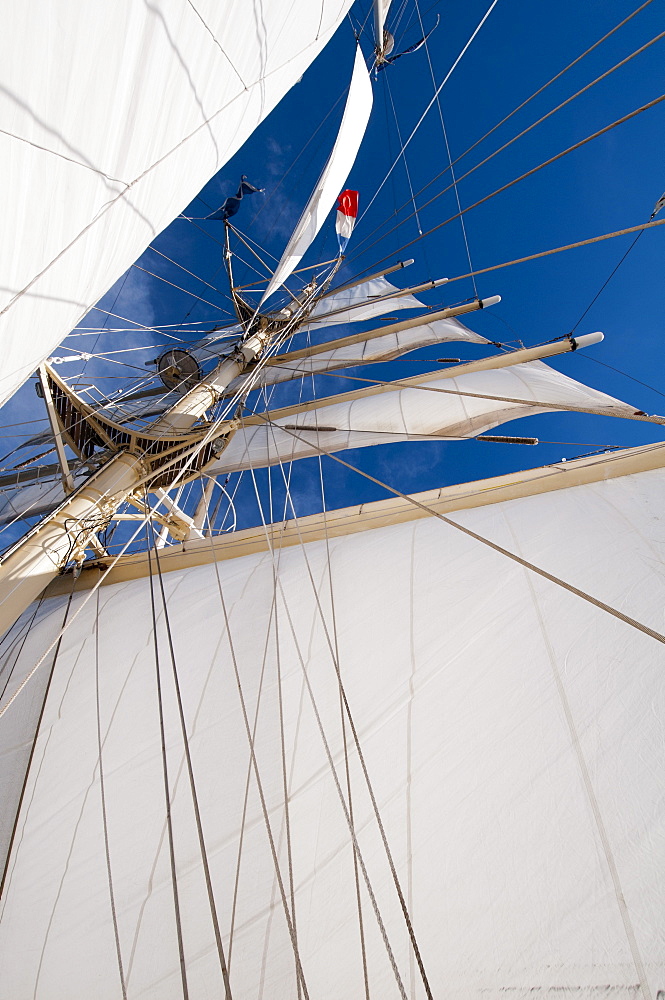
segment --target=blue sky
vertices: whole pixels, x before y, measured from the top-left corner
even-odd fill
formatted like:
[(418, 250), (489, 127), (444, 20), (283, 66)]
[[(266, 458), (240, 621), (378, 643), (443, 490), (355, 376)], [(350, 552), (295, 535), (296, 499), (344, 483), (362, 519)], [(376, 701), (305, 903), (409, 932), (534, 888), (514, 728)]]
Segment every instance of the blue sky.
[[(476, 270), (646, 221), (665, 186), (665, 101), (464, 214), (471, 257)], [(353, 26), (365, 22), (369, 1), (357, 2), (329, 46), (239, 152), (204, 189), (184, 214), (201, 217), (235, 191), (241, 173), (267, 192), (247, 199), (236, 219), (238, 228), (278, 258), (334, 141), (354, 60)], [(441, 93), (441, 105), (453, 159), (460, 155), (534, 92), (638, 6), (621, 0), (499, 1)], [(576, 332), (604, 331), (605, 343), (554, 362), (563, 372), (651, 413), (665, 412), (663, 276), (665, 230), (646, 231)], [(575, 457), (606, 445), (631, 445), (663, 438), (660, 427), (592, 416), (549, 414), (505, 425), (498, 433), (538, 435), (544, 443), (535, 448), (472, 442), (383, 446), (346, 454), (347, 460), (403, 491), (421, 490)], [(342, 278), (413, 256), (417, 262), (395, 280), (403, 285), (443, 276), (456, 277), (470, 270), (458, 219), (420, 239), (410, 198), (449, 165), (436, 104), (405, 151), (409, 175), (401, 161), (354, 232)], [(569, 332), (635, 237), (628, 236), (477, 277), (479, 295), (501, 294), (502, 304), (471, 318), (467, 324), (490, 339), (534, 345)], [(426, 49), (399, 60), (374, 81), (374, 109), (366, 137), (346, 186), (359, 189), (362, 214), (398, 153), (401, 143), (411, 132), (434, 93), (429, 59), (438, 85), (487, 9), (487, 0), (448, 5), (420, 0), (420, 14), (427, 30), (441, 17)], [(153, 242), (155, 248), (219, 290), (201, 284), (149, 248), (138, 264), (195, 294), (186, 294), (133, 268), (99, 304), (142, 325), (201, 322), (199, 330), (227, 320), (229, 305), (221, 258), (222, 224), (177, 220)], [(665, 40), (660, 40), (457, 184), (462, 207), (467, 207), (552, 156), (662, 94)], [(663, 0), (654, 1), (455, 165), (458, 176), (465, 173), (536, 120), (657, 35), (663, 29)], [(386, 495), (377, 487), (324, 458), (327, 504), (338, 507)], [(478, 357), (485, 349), (457, 345), (422, 350), (406, 359), (371, 369), (378, 379), (394, 379), (434, 368), (431, 359), (442, 356)], [(320, 508), (318, 461), (306, 460), (293, 469), (293, 491), (302, 514)], [(415, 0), (394, 1), (387, 27), (395, 29), (397, 51), (416, 41), (421, 33)], [(63, 349), (109, 350), (146, 345), (146, 333), (125, 332), (73, 338)], [(424, 232), (456, 214), (455, 192), (450, 190), (418, 212)], [(42, 416), (28, 385), (5, 410), (6, 422)], [(474, 295), (467, 278), (422, 297), (428, 305), (450, 304)], [(336, 244), (332, 215), (302, 264), (332, 257)], [(239, 523), (255, 523), (259, 514), (248, 482), (239, 490)], [(88, 362), (86, 377), (140, 374), (101, 362)], [(317, 394), (351, 390), (355, 383), (319, 378)], [(450, 183), (447, 172), (414, 200), (420, 206)], [(371, 15), (360, 41), (368, 61), (372, 50)], [(140, 369), (153, 348), (124, 357)], [(238, 265), (238, 282), (252, 281), (252, 272)], [(91, 313), (82, 327), (103, 323), (104, 315)]]

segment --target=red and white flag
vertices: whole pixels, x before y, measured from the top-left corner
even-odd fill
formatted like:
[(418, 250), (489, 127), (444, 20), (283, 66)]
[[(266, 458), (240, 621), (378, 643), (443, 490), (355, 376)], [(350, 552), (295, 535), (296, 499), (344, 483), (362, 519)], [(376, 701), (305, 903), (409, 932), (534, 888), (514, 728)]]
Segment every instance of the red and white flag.
[(358, 210), (358, 204), (359, 192), (351, 190), (345, 190), (339, 195), (337, 203), (336, 228), (340, 251), (340, 255), (344, 253), (356, 221)]

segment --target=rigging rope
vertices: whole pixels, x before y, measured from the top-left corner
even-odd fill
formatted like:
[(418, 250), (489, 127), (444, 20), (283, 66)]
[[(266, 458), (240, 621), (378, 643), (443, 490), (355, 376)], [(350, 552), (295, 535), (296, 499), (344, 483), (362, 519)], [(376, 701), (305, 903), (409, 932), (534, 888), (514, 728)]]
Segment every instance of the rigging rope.
[(494, 0), (461, 51), (436, 91), (407, 140), (403, 145), (399, 155), (394, 161), (365, 209), (357, 221), (356, 225), (362, 221), (395, 168), (407, 147), (415, 135), (427, 114), (435, 102), (442, 89), (448, 81), (461, 60), (488, 18), (499, 0)]
[[(456, 201), (460, 218), (461, 230), (465, 247), (470, 273), (473, 269), (467, 232), (458, 189), (458, 181), (456, 177), (439, 95), (437, 94), (436, 100), (445, 148), (448, 159)], [(432, 84), (436, 91), (436, 80), (428, 42), (418, 0), (414, 1), (424, 39), (424, 45), (429, 67)], [(471, 275), (475, 299), (479, 297), (476, 285), (475, 276)], [(412, 199), (415, 207), (415, 199), (412, 194)]]
[(95, 670), (95, 691), (97, 746), (98, 755), (97, 764), (99, 772), (102, 821), (109, 897), (118, 969), (123, 1000), (127, 1000), (127, 987), (123, 964), (112, 874), (106, 802), (105, 778), (103, 764), (103, 743), (101, 729), (100, 681), (99, 662), (99, 620), (100, 616), (99, 591), (97, 589), (94, 628)]
[[(297, 515), (289, 493), (289, 498), (315, 601), (335, 670), (339, 692), (348, 719), (356, 750), (370, 798), (396, 891), (411, 943), (428, 999), (432, 1000), (432, 994), (417, 941), (392, 855), (380, 812), (364, 757), (346, 693), (342, 680), (339, 660), (335, 653), (306, 551), (302, 542)], [(363, 870), (363, 876), (367, 878), (350, 814), (342, 791), (309, 682), (309, 678), (305, 675), (305, 679), (338, 792), (353, 842), (358, 853), (358, 860)], [(296, 645), (297, 641), (286, 603), (286, 598), (280, 585), (286, 611)], [(384, 940), (391, 963), (394, 959), (385, 933)], [(266, 421), (274, 436), (274, 426), (271, 421)], [(304, 672), (304, 664), (298, 647), (298, 652)], [(398, 975), (396, 964), (392, 966), (397, 977)], [(397, 984), (402, 988), (400, 977)]]
[[(531, 124), (460, 176), (455, 179), (454, 166), (496, 129), (528, 102), (530, 98), (517, 108), (511, 114), (482, 137), (435, 176), (416, 193), (420, 195), (436, 181), (450, 170), (454, 182), (447, 186), (420, 206), (420, 212), (454, 187), (461, 181), (465, 179), (539, 125), (580, 96), (664, 37), (665, 32), (661, 32), (595, 79)], [(360, 248), (389, 221), (390, 216), (365, 237), (356, 244), (356, 251), (350, 259), (350, 261), (361, 255)], [(384, 239), (412, 217), (413, 213), (403, 219), (371, 244), (367, 249)], [(399, 214), (410, 202), (406, 201), (393, 212), (393, 217)], [(559, 77), (554, 77), (549, 83), (553, 82)], [(532, 97), (541, 92), (537, 91)], [(648, 4), (653, 0), (647, 0)]]
[[(351, 820), (345, 798), (339, 781), (321, 719), (289, 611), (283, 587), (279, 581), (279, 587), (304, 681), (315, 717), (328, 762), (349, 831), (354, 850), (359, 864), (381, 936), (402, 1000), (408, 1000), (378, 904)], [(266, 541), (273, 561), (275, 557), (273, 541), (270, 536), (264, 515), (253, 468), (251, 468), (252, 476)], [(315, 600), (320, 611), (317, 589), (313, 584)], [(323, 625), (330, 649), (330, 643), (324, 619)], [(305, 555), (311, 582), (312, 578), (308, 561)]]
[[(153, 521), (150, 521), (150, 531), (156, 563), (165, 624), (172, 668), (173, 680), (181, 731), (198, 839), (217, 951), (224, 987), (226, 1000), (232, 1000), (232, 996), (212, 882), (202, 823), (197, 789), (194, 774), (189, 741), (187, 731), (170, 621), (168, 611), (158, 546), (156, 544)], [(151, 574), (150, 552), (148, 548), (148, 555)], [(151, 576), (151, 598), (152, 596), (152, 574)], [(147, 492), (145, 500), (147, 506)], [(157, 642), (155, 631), (155, 643)]]
[[(648, 229), (665, 224), (665, 218), (637, 226), (630, 227), (619, 230), (584, 240), (543, 251), (506, 262), (477, 270), (473, 273), (477, 275), (491, 272), (511, 266), (542, 258), (572, 249), (582, 247), (613, 238)], [(469, 277), (470, 273), (449, 278), (448, 283)]]
[(224, 618), (225, 627), (241, 709), (246, 734), (248, 739), (252, 769), (254, 773), (268, 839), (286, 922), (294, 954), (297, 975), (300, 980), (305, 1000), (310, 1000), (301, 962), (296, 938), (280, 867), (265, 794), (259, 770), (254, 741), (249, 722), (249, 718), (233, 641), (231, 635), (230, 624), (217, 564), (215, 561), (214, 566), (218, 592)]
[[(374, 262), (373, 267), (377, 266), (389, 258), (393, 257), (420, 240), (454, 221), (462, 215), (480, 206), (499, 194), (509, 189), (518, 183), (535, 174), (544, 168), (556, 162), (565, 156), (640, 114), (656, 106), (665, 100), (665, 93), (588, 136), (539, 164), (470, 205), (462, 212), (457, 213), (426, 231), (420, 236), (415, 239), (411, 240), (392, 251), (389, 255)], [(350, 261), (365, 254), (375, 244), (371, 244), (363, 250), (353, 256)], [(475, 271), (476, 275), (483, 271)]]
[[(319, 476), (325, 537), (326, 560), (330, 601), (335, 660), (340, 664), (340, 678), (341, 668), (333, 583), (327, 513), (322, 456), (318, 454)], [(365, 994), (365, 1000), (370, 1000), (369, 978), (361, 894), (358, 860), (354, 849), (352, 852), (358, 916), (359, 934)], [(343, 696), (338, 680), (340, 719), (343, 743), (349, 814), (353, 829), (355, 830), (349, 756)], [(314, 371), (311, 375), (311, 393), (316, 399), (316, 383)], [(311, 346), (311, 332), (307, 331), (307, 346)], [(315, 423), (318, 432), (318, 411), (314, 411), (315, 415)]]
[(168, 836), (170, 867), (176, 931), (178, 946), (180, 972), (183, 1000), (188, 1000), (189, 995), (181, 920), (177, 873), (175, 858), (173, 826), (171, 808), (171, 798), (166, 747), (164, 715), (162, 695), (161, 676), (157, 631), (157, 619), (154, 590), (150, 540), (148, 536), (148, 520), (146, 520), (146, 542), (148, 558), (153, 640), (156, 678), (156, 688), (158, 707), (163, 781), (164, 789), (166, 821)]

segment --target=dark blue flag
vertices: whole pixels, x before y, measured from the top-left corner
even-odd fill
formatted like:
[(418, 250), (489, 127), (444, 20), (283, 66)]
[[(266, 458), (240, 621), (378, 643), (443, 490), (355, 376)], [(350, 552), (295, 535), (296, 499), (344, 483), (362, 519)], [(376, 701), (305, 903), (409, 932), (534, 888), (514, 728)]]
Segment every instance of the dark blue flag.
[(220, 220), (225, 221), (236, 214), (239, 210), (241, 201), (244, 195), (255, 193), (261, 193), (266, 189), (258, 189), (246, 180), (246, 175), (242, 175), (240, 184), (235, 196), (228, 196), (221, 207), (213, 213), (205, 218), (208, 220)]
[(433, 27), (418, 41), (403, 51), (389, 58), (384, 58), (376, 64), (376, 71), (377, 73), (403, 56), (414, 53), (420, 49), (426, 42), (438, 25), (440, 20), (440, 15), (437, 15), (437, 20)]

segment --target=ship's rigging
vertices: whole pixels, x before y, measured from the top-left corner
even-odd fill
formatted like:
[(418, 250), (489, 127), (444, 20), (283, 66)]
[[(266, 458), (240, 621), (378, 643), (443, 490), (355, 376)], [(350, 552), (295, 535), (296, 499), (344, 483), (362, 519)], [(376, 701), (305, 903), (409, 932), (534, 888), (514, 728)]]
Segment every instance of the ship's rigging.
[[(665, 966), (655, 920), (663, 887), (648, 847), (662, 814), (651, 763), (662, 750), (662, 578), (656, 512), (663, 467), (662, 418), (632, 385), (608, 396), (582, 360), (603, 338), (586, 320), (647, 239), (659, 239), (648, 193), (643, 214), (605, 223), (578, 218), (573, 232), (545, 222), (523, 247), (518, 223), (539, 201), (526, 195), (523, 215), (510, 208), (479, 253), (473, 217), (621, 130), (663, 113), (647, 74), (612, 114), (604, 111), (478, 191), (475, 170), (626, 69), (651, 64), (665, 33), (654, 31), (652, 0), (625, 12), (512, 112), (468, 133), (467, 154), (630, 25), (630, 50), (467, 171), (456, 170), (448, 105), (440, 103), (501, 9), (496, 0), (462, 26), (442, 73), (431, 50), (448, 26), (426, 31), (427, 10), (406, 4), (352, 10), (356, 50), (336, 143), (321, 124), (294, 160), (314, 192), (304, 209), (278, 194), (291, 169), (276, 138), (302, 133), (294, 115), (262, 147), (281, 164), (272, 190), (270, 156), (241, 170), (265, 188), (229, 219), (190, 210), (38, 371), (48, 425), (26, 425), (1, 475), (4, 538), (15, 537), (0, 561), (5, 757), (19, 760), (7, 787), (0, 912), (11, 996), (503, 996), (507, 992), (655, 999)], [(556, 292), (531, 293), (516, 334), (511, 310), (496, 309), (517, 265), (635, 233), (581, 294), (569, 265), (553, 270)], [(393, 83), (422, 57), (439, 123), (424, 139), (422, 99), (394, 147), (360, 147), (374, 88), (384, 99), (387, 124), (401, 97)], [(541, 467), (516, 474), (532, 458), (508, 460), (508, 474), (422, 492), (456, 448), (496, 455), (543, 449)], [(183, 296), (175, 314), (131, 316), (121, 299), (136, 274), (165, 296)], [(328, 209), (347, 183), (360, 189), (359, 225), (337, 247)], [(179, 252), (195, 234), (214, 249), (214, 267)], [(446, 222), (461, 223), (454, 252), (435, 240)], [(436, 455), (440, 464), (417, 479), (412, 455)], [(649, 711), (625, 679), (638, 666)], [(392, 210), (376, 212), (404, 168)], [(346, 476), (366, 491), (338, 502)], [(62, 805), (56, 790), (63, 771), (74, 792)], [(451, 183), (432, 197), (441, 162)], [(79, 940), (86, 942), (79, 969), (69, 970)], [(596, 430), (572, 433), (572, 414)]]

